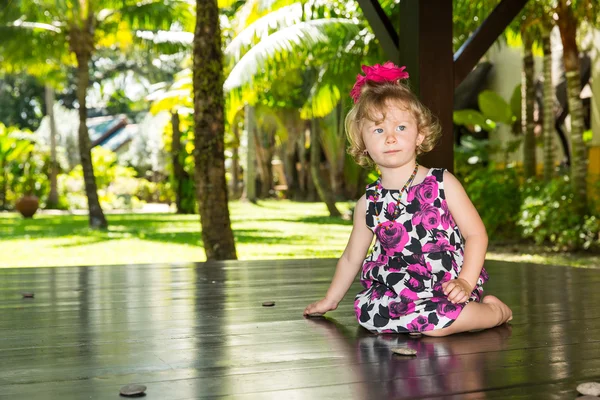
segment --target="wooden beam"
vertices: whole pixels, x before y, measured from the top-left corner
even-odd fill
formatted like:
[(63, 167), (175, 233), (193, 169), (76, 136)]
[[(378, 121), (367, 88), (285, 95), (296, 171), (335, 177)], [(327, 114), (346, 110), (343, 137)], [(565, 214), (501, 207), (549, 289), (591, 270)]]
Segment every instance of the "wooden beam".
[(392, 23), (381, 7), (378, 0), (357, 0), (367, 20), (384, 51), (389, 60), (398, 60), (398, 44), (399, 40), (398, 35)]
[(401, 0), (400, 7), (399, 57), (397, 60), (400, 65), (406, 65), (410, 76), (411, 87), (424, 103), (438, 118), (442, 126), (443, 132), (441, 140), (433, 151), (420, 157), (420, 162), (427, 166), (434, 167), (442, 167), (452, 171), (454, 162), (453, 151), (453, 105), (454, 85), (452, 33), (452, 2), (447, 0)]
[(454, 55), (454, 87), (457, 87), (470, 72), (497, 39), (524, 7), (528, 0), (502, 0), (496, 7), (489, 16)]

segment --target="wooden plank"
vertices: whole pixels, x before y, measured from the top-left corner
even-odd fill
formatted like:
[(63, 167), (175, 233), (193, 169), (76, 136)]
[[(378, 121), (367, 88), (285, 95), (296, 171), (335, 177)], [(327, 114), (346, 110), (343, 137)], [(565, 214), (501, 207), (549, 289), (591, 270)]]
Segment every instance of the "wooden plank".
[[(422, 398), (427, 397), (474, 398), (575, 398), (575, 384), (585, 380), (598, 380), (600, 368), (600, 270), (492, 262), (485, 263), (491, 278), (485, 290), (499, 296), (512, 307), (516, 317), (511, 325), (476, 333), (440, 338), (413, 339), (405, 335), (373, 335), (358, 327), (353, 314), (352, 297), (361, 288), (357, 283), (329, 319), (306, 320), (300, 316), (304, 307), (326, 291), (337, 260), (315, 260), (203, 263), (195, 264), (0, 270), (0, 398), (51, 399), (116, 399), (120, 386), (134, 381), (148, 385), (148, 398), (174, 399), (212, 399), (216, 398), (257, 399)], [(391, 355), (391, 347), (408, 346), (418, 350), (418, 357), (408, 360)], [(22, 286), (36, 291), (36, 299), (21, 299), (18, 292)], [(260, 306), (266, 296), (277, 301), (274, 308)]]
[(454, 88), (458, 86), (474, 68), (481, 58), (521, 11), (529, 0), (502, 0), (476, 31), (475, 31), (454, 55)]

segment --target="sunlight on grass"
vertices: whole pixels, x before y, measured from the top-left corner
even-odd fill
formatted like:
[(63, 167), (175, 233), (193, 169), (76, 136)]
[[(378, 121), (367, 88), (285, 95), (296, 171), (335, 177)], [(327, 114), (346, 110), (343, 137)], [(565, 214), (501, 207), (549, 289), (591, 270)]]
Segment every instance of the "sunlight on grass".
[[(112, 214), (107, 216), (110, 224), (108, 231), (101, 232), (89, 230), (87, 217), (79, 215), (64, 215), (60, 216), (38, 215), (33, 220), (25, 220), (15, 213), (0, 213), (0, 267), (103, 265), (142, 263), (170, 263), (204, 261), (205, 256), (201, 239), (199, 215), (151, 214)], [(298, 203), (286, 201), (261, 201), (258, 205), (236, 202), (230, 204), (232, 227), (234, 231), (239, 260), (318, 258), (330, 257), (335, 258), (340, 256), (347, 242), (351, 229), (351, 222), (338, 218), (330, 218), (324, 203)], [(549, 253), (527, 247), (510, 250), (495, 246), (489, 251), (486, 259), (597, 268), (600, 264), (600, 256), (565, 253)], [(349, 204), (339, 202), (338, 207), (342, 212), (348, 210)]]
[[(88, 229), (86, 216), (64, 215), (60, 216), (38, 215), (33, 219), (25, 220), (15, 213), (0, 213), (0, 237), (2, 252), (0, 267), (96, 265), (204, 261), (205, 257), (201, 239), (199, 215), (149, 214), (108, 214), (109, 230), (102, 233)], [(321, 203), (297, 203), (285, 201), (261, 201), (258, 205), (236, 202), (229, 204), (238, 255), (240, 260), (265, 259), (339, 257), (345, 246), (351, 229), (351, 222), (336, 218), (330, 218), (325, 205)], [(347, 203), (339, 203), (339, 208), (343, 212), (350, 207)]]

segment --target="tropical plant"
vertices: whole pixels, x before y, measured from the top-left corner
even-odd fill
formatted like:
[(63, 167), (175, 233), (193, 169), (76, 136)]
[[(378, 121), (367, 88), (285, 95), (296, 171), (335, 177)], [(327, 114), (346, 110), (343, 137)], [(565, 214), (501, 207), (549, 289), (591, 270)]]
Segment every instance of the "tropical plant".
[[(171, 116), (170, 128), (165, 130), (165, 140), (166, 149), (170, 154), (171, 163), (170, 174), (176, 197), (176, 207), (177, 213), (190, 214), (197, 211), (193, 173), (194, 168), (192, 150), (193, 152), (193, 121), (188, 121), (190, 112), (193, 106), (192, 101), (192, 85), (191, 72), (188, 68), (174, 75), (174, 83), (165, 82), (155, 85), (155, 91), (146, 98), (153, 101), (150, 111), (154, 114), (161, 112), (168, 112)], [(182, 121), (182, 113), (184, 116)]]
[[(26, 172), (30, 172), (30, 169), (24, 171), (26, 164), (30, 166), (29, 159), (34, 148), (33, 142), (30, 138), (25, 136), (21, 131), (14, 127), (7, 127), (0, 122), (0, 210), (6, 210), (8, 205), (7, 202), (7, 196), (9, 189), (14, 191), (18, 185), (19, 178), (24, 176)], [(27, 183), (31, 183), (32, 179), (28, 179)]]
[(14, 73), (6, 72), (0, 74), (0, 122), (7, 126), (12, 126), (22, 129), (29, 129), (33, 131), (37, 129), (40, 122), (44, 99), (44, 87), (33, 77), (25, 73)]
[(522, 229), (522, 233), (525, 238), (532, 238), (537, 244), (548, 243), (556, 250), (564, 251), (583, 250), (591, 249), (600, 247), (599, 235), (600, 231), (600, 215), (596, 212), (588, 212), (582, 217), (572, 211), (578, 196), (570, 182), (570, 177), (566, 175), (554, 178), (548, 183), (542, 183), (536, 180), (529, 180), (523, 187), (521, 195), (523, 199), (519, 215), (518, 224)]
[(87, 117), (86, 94), (90, 79), (89, 64), (93, 54), (100, 47), (120, 46), (121, 51), (136, 40), (141, 41), (145, 38), (154, 39), (159, 30), (170, 30), (176, 21), (185, 26), (186, 22), (190, 20), (190, 10), (188, 4), (182, 0), (152, 0), (143, 2), (106, 0), (96, 1), (91, 0), (54, 2), (47, 0), (42, 0), (37, 2), (17, 1), (16, 6), (18, 17), (11, 22), (5, 19), (0, 33), (12, 39), (4, 44), (2, 54), (10, 54), (10, 50), (27, 43), (43, 42), (47, 45), (48, 51), (40, 52), (55, 63), (75, 63), (77, 67), (77, 97), (79, 105), (79, 149), (88, 203), (90, 227), (95, 228), (107, 228), (107, 222), (99, 202), (90, 151), (91, 147), (86, 121)]

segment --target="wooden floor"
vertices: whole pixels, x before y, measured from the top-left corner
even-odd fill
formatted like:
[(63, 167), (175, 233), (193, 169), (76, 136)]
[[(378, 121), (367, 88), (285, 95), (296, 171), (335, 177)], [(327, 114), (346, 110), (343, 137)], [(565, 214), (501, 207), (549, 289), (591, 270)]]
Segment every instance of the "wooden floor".
[[(600, 380), (600, 269), (580, 269), (495, 262), (486, 263), (491, 278), (485, 293), (495, 294), (513, 307), (513, 324), (486, 331), (443, 338), (412, 339), (406, 335), (372, 335), (358, 327), (353, 315), (352, 297), (360, 289), (357, 283), (339, 308), (326, 319), (303, 319), (303, 308), (326, 292), (335, 264), (333, 259), (199, 264), (6, 269), (0, 270), (0, 399), (118, 399), (120, 387), (131, 382), (147, 385), (147, 399), (169, 400), (222, 398), (243, 399), (415, 399), (419, 398), (492, 399), (516, 398), (575, 399), (577, 383)], [(389, 349), (404, 345), (418, 350), (417, 358), (403, 358), (393, 355)], [(35, 292), (35, 299), (22, 298), (21, 292)], [(263, 301), (275, 301), (275, 307), (262, 307)]]

